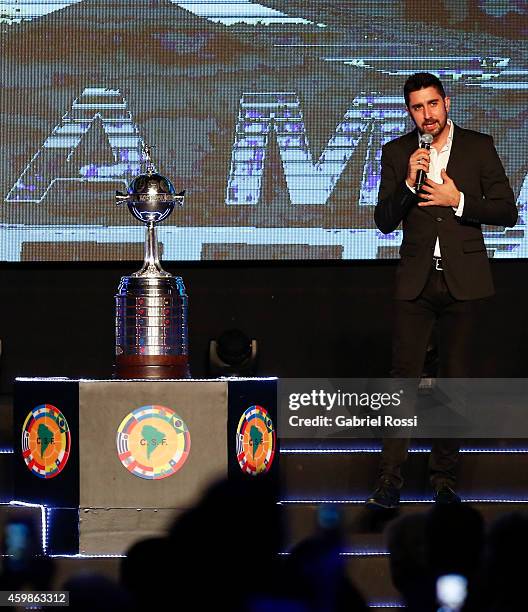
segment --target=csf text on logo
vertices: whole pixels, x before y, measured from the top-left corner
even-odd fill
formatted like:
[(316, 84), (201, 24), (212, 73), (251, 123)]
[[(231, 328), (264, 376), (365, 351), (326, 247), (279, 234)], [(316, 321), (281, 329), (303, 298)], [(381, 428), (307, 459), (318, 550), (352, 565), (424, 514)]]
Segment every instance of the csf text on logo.
[(153, 447), (162, 446), (166, 446), (167, 444), (167, 440), (166, 438), (158, 439), (154, 438), (150, 439), (142, 438), (140, 440), (140, 444), (141, 446), (145, 446), (147, 445)]
[(288, 397), (288, 405), (290, 410), (294, 411), (298, 410), (302, 407), (319, 407), (329, 411), (336, 407), (346, 407), (344, 408), (360, 407), (369, 408), (376, 411), (383, 408), (400, 406), (402, 391), (390, 393), (388, 392), (375, 392), (371, 393), (365, 392), (343, 392), (339, 390), (336, 392), (328, 392), (321, 389), (317, 390), (313, 389), (311, 392), (297, 393), (290, 393)]

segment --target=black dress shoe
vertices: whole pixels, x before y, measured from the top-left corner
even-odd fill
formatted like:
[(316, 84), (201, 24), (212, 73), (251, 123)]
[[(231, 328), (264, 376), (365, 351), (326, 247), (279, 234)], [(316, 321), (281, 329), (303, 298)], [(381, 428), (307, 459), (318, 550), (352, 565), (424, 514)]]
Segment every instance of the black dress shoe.
[(381, 480), (378, 486), (369, 498), (364, 502), (368, 507), (388, 509), (396, 508), (399, 504), (400, 500), (400, 490), (396, 487), (386, 480)]
[(440, 504), (454, 504), (461, 503), (461, 499), (453, 489), (447, 485), (443, 485), (436, 489), (434, 495), (434, 499), (435, 503)]

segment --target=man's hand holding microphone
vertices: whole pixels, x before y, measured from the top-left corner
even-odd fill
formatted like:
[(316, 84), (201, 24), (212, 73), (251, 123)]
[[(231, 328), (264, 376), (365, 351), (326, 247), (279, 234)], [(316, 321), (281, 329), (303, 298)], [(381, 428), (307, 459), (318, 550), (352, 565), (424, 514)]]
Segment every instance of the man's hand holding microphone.
[(444, 183), (437, 183), (427, 177), (430, 166), (430, 148), (432, 140), (432, 136), (428, 134), (423, 134), (420, 140), (420, 146), (409, 158), (406, 181), (407, 185), (420, 195), (422, 199), (418, 202), (418, 206), (422, 207), (431, 206), (457, 207), (460, 200), (460, 193), (454, 182), (448, 175), (444, 168), (441, 171), (441, 177)]

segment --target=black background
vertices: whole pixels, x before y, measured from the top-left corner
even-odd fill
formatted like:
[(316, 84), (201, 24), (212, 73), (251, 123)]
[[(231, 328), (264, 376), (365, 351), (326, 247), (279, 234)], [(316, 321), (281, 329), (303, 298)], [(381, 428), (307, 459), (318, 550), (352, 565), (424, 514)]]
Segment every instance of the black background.
[[(228, 263), (163, 264), (171, 273), (183, 276), (189, 297), (189, 334), (192, 377), (205, 377), (209, 340), (217, 337), (224, 330), (235, 327), (259, 341), (259, 374), (286, 377), (340, 377), (387, 376), (390, 368), (392, 294), (396, 261), (330, 262)], [(0, 267), (0, 335), (2, 346), (0, 393), (11, 393), (14, 376), (109, 377), (112, 372), (114, 341), (114, 296), (121, 276), (129, 274), (138, 267), (138, 262), (117, 264), (11, 264)], [(528, 375), (528, 293), (526, 287), (528, 264), (522, 260), (491, 261), (498, 295), (482, 302), (475, 316), (480, 330), (475, 358), (482, 376), (497, 377), (519, 377)]]

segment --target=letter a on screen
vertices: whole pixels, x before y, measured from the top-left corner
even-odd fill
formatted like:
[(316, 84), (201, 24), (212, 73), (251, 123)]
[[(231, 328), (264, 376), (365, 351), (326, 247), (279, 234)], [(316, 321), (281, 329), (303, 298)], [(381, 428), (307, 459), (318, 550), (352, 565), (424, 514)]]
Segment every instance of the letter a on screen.
[[(85, 88), (82, 93), (73, 103), (70, 109), (33, 157), (7, 195), (6, 202), (41, 202), (56, 181), (98, 182), (127, 183), (140, 172), (142, 143), (137, 126), (133, 122), (125, 100), (118, 90), (102, 88)], [(76, 155), (85, 144), (83, 155)]]

